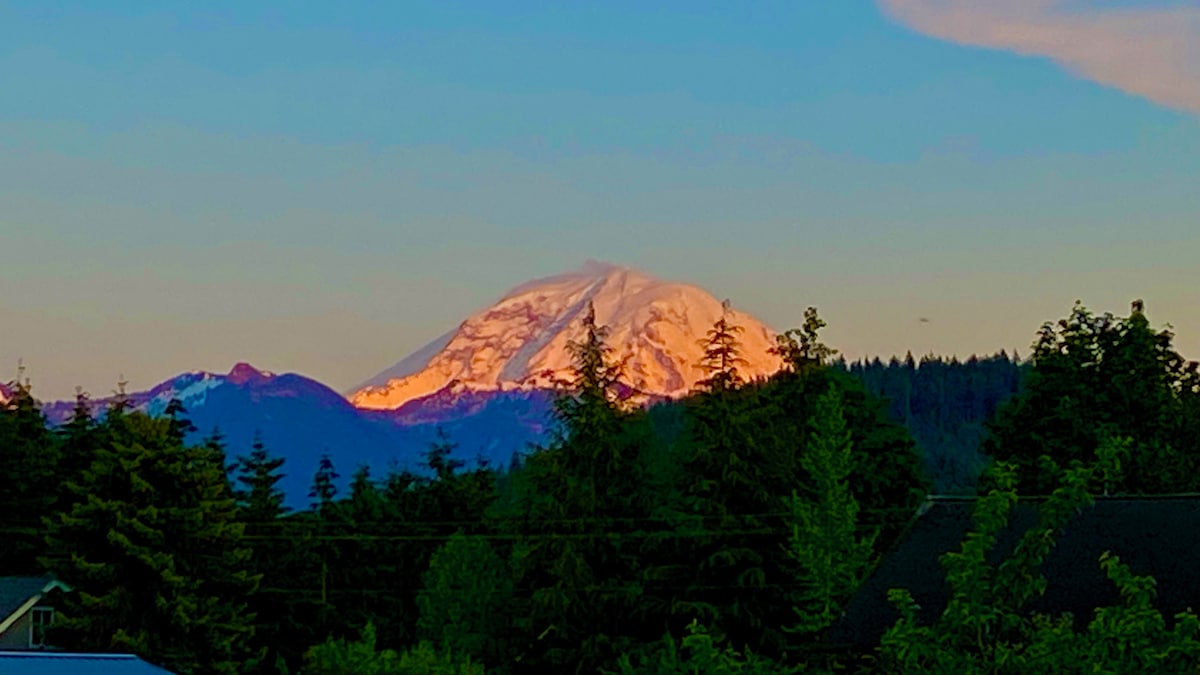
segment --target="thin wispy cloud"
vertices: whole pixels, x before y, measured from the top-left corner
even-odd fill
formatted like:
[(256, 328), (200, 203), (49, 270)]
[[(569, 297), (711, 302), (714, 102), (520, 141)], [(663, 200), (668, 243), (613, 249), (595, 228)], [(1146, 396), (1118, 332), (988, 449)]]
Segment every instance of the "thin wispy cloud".
[(1097, 7), (1095, 2), (1067, 2), (1063, 0), (877, 0), (884, 11), (898, 21), (921, 33), (960, 44), (1007, 50), (1023, 55), (1048, 57), (1071, 73), (1175, 109), (1200, 114), (1200, 6), (1148, 7)]

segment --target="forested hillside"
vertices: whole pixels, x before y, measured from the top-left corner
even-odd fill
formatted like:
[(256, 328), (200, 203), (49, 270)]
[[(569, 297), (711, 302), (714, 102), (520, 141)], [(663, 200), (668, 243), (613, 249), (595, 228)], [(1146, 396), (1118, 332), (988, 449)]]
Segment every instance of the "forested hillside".
[[(64, 595), (50, 641), (68, 650), (131, 651), (180, 673), (576, 673), (992, 672), (1062, 672), (1083, 663), (1104, 663), (1109, 672), (1143, 672), (1200, 659), (1195, 616), (1163, 622), (1144, 590), (1149, 583), (1111, 559), (1104, 568), (1130, 598), (1120, 617), (1077, 629), (1052, 617), (1030, 617), (1020, 609), (1039, 590), (1038, 566), (1067, 517), (1098, 492), (1195, 491), (1200, 433), (1200, 375), (1171, 349), (1171, 333), (1151, 330), (1139, 306), (1128, 318), (1096, 317), (1077, 306), (1069, 319), (1044, 327), (1028, 366), (1004, 355), (961, 362), (932, 359), (843, 364), (819, 338), (824, 322), (810, 309), (803, 327), (783, 334), (774, 352), (785, 367), (771, 378), (748, 381), (741, 375), (740, 327), (723, 316), (707, 334), (702, 365), (707, 375), (687, 399), (643, 409), (622, 404), (619, 394), (621, 370), (591, 312), (584, 317), (584, 338), (569, 345), (576, 379), (554, 401), (554, 436), (511, 466), (465, 465), (454, 458), (454, 438), (444, 437), (427, 449), (423, 471), (394, 470), (379, 476), (352, 466), (291, 467), (278, 447), (228, 448), (218, 435), (192, 445), (186, 410), (176, 402), (153, 419), (115, 399), (101, 417), (82, 395), (68, 424), (47, 426), (27, 382), (17, 381), (0, 413), (0, 505), (6, 513), (0, 575), (53, 573), (75, 590)], [(902, 591), (894, 595), (905, 616), (869, 654), (832, 643), (825, 636), (874, 564), (894, 545), (929, 492), (968, 489), (986, 466), (974, 533), (945, 563), (955, 599), (934, 626), (918, 625)], [(1052, 495), (1029, 541), (998, 566), (989, 547), (1020, 490)], [(308, 509), (288, 512), (277, 485), (281, 475), (314, 471)], [(350, 491), (339, 494), (333, 478), (351, 473)]]
[(934, 489), (940, 494), (971, 494), (988, 458), (979, 451), (987, 432), (986, 426), (1003, 403), (1020, 392), (1029, 366), (1003, 352), (989, 357), (970, 357), (963, 361), (926, 355), (917, 362), (909, 352), (902, 361), (894, 357), (884, 364), (878, 359), (837, 364), (859, 379), (868, 391), (886, 400), (889, 417), (904, 426), (912, 435), (924, 459), (927, 472), (934, 483)]

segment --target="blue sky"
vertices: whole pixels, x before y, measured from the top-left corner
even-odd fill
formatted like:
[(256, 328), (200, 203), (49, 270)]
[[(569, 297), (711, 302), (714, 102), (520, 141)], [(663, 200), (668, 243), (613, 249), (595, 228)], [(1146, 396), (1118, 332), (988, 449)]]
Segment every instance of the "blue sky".
[[(1076, 297), (1096, 309), (1125, 313), (1132, 298), (1145, 298), (1153, 323), (1174, 323), (1184, 356), (1200, 359), (1200, 17), (1187, 3), (1074, 3), (1049, 0), (883, 0), (846, 2), (370, 3), (0, 3), (0, 372), (7, 375), (23, 357), (40, 397), (67, 397), (76, 384), (103, 395), (122, 373), (137, 389), (190, 369), (224, 370), (240, 359), (274, 370), (302, 372), (342, 390), (383, 369), (522, 281), (601, 258), (703, 286), (780, 329), (799, 323), (804, 306), (817, 305), (829, 321), (828, 340), (852, 357), (913, 351), (964, 354), (1027, 347), (1041, 322), (1065, 315)], [(1116, 68), (1102, 56), (1121, 46), (1139, 51)], [(1160, 55), (1152, 45), (1183, 45)]]

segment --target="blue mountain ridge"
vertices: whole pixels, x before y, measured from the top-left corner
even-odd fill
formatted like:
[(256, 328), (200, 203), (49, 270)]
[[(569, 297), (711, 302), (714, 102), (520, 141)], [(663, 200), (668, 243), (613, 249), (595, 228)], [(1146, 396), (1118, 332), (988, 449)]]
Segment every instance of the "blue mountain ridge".
[[(186, 373), (146, 391), (128, 394), (132, 406), (151, 415), (160, 415), (173, 397), (184, 403), (188, 417), (197, 428), (188, 441), (200, 442), (218, 430), (224, 440), (230, 461), (248, 453), (257, 436), (273, 455), (285, 458), (280, 485), (291, 508), (305, 508), (309, 502), (308, 493), (321, 456), (328, 454), (337, 472), (339, 493), (344, 493), (356, 468), (365, 465), (373, 476), (382, 478), (391, 468), (423, 471), (423, 456), (441, 428), (457, 446), (452, 456), (472, 466), (479, 459), (498, 469), (507, 466), (515, 455), (548, 438), (553, 391), (545, 390), (476, 392), (451, 386), (391, 411), (359, 410), (331, 388), (298, 374), (270, 374), (240, 363), (228, 374)], [(59, 424), (69, 418), (75, 402), (46, 403), (43, 410), (52, 423)], [(95, 400), (93, 409), (100, 413), (112, 399)]]

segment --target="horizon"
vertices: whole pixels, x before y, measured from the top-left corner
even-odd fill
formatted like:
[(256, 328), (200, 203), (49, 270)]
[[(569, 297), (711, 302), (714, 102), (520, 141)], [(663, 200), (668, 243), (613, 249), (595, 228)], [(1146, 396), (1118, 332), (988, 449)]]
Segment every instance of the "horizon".
[[(119, 373), (113, 383), (113, 389), (106, 393), (90, 390), (80, 385), (74, 385), (95, 400), (106, 399), (116, 394), (118, 385), (125, 383), (127, 393), (145, 392), (181, 376), (200, 374), (225, 377), (247, 367), (265, 376), (298, 375), (315, 381), (347, 398), (405, 359), (400, 359), (395, 362), (384, 365), (370, 378), (345, 386), (337, 386), (301, 371), (291, 370), (278, 370), (245, 360), (239, 360), (224, 368), (194, 368), (177, 371), (149, 383), (134, 383)], [(848, 363), (869, 362), (877, 359), (884, 363), (894, 360), (904, 360), (910, 353), (918, 364), (928, 358), (965, 361), (973, 357), (983, 359), (1003, 355), (1026, 362), (1032, 353), (1032, 344), (1024, 348), (998, 348), (989, 352), (974, 352), (966, 354), (925, 352), (919, 353), (908, 350), (904, 353), (848, 355), (831, 343), (837, 353), (835, 359), (841, 359)], [(581, 266), (545, 277), (527, 280), (516, 285), (493, 299), (498, 302), (523, 287), (568, 275), (597, 275), (615, 270), (646, 274), (643, 270), (607, 261), (588, 258)], [(32, 382), (35, 395), (45, 402), (61, 402), (73, 399), (75, 388), (70, 396), (46, 397), (39, 395), (37, 382), (30, 374), (33, 369), (21, 360), (18, 366)], [(1096, 315), (1110, 310), (1091, 307), (1083, 304)], [(435, 338), (413, 352), (420, 352), (439, 340)], [(678, 280), (654, 278), (663, 283), (685, 283)], [(925, 317), (917, 317), (916, 322), (928, 324), (933, 322)], [(478, 308), (472, 315), (485, 311), (493, 304)], [(787, 330), (768, 326), (777, 333)], [(10, 382), (4, 378), (0, 378), (0, 383)], [(1125, 316), (1119, 312), (1112, 312), (1117, 316)]]
[(7, 81), (0, 132), (0, 382), (13, 379), (20, 359), (41, 400), (70, 400), (77, 385), (102, 398), (124, 377), (133, 392), (193, 370), (224, 372), (237, 362), (311, 377), (341, 393), (372, 377), (498, 299), (496, 292), (600, 259), (699, 287), (779, 331), (798, 325), (811, 304), (829, 324), (824, 339), (848, 359), (1028, 352), (1042, 323), (1066, 317), (1076, 299), (1095, 312), (1125, 315), (1140, 298), (1155, 329), (1171, 323), (1184, 358), (1200, 359), (1200, 227), (1200, 10), (1181, 0), (1103, 3), (900, 0), (824, 4), (612, 3), (602, 7), (413, 2), (400, 6), (213, 3), (181, 9), (133, 0), (103, 8), (25, 1), (0, 6), (0, 71)]

